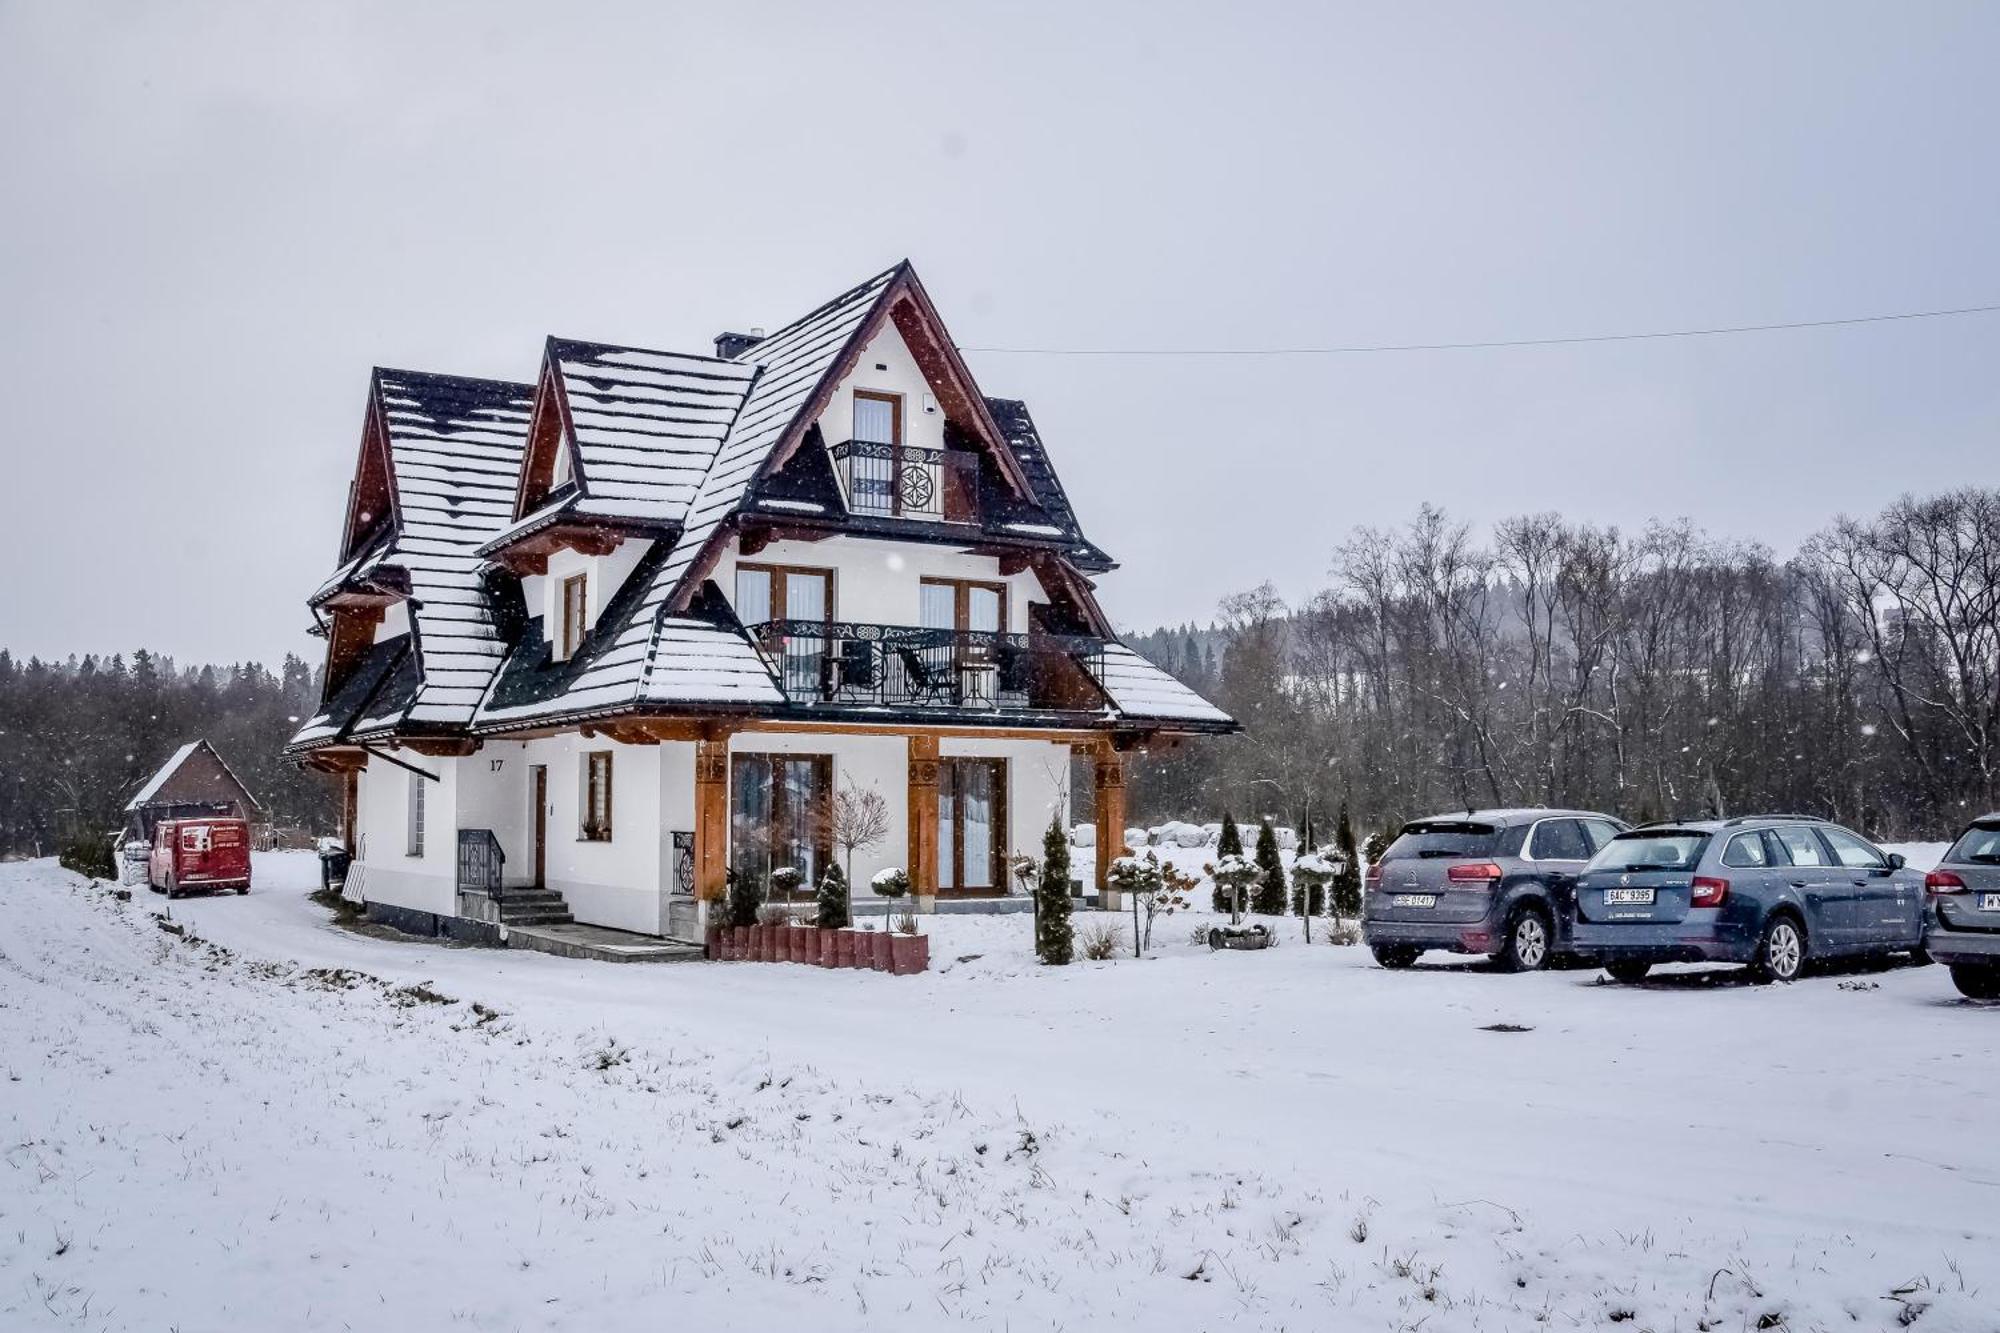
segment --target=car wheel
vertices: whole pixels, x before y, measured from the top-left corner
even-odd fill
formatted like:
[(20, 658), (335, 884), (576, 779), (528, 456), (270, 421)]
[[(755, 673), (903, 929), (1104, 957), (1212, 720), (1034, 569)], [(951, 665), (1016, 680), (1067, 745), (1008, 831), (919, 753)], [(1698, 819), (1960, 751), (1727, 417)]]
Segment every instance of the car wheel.
[(1635, 984), (1643, 980), (1650, 971), (1651, 962), (1636, 960), (1620, 960), (1605, 964), (1605, 970), (1614, 981), (1623, 984)]
[(1978, 1000), (2000, 1000), (2000, 967), (1988, 965), (1954, 964), (1949, 968), (1952, 980), (1961, 993), (1968, 998)]
[(1927, 948), (1920, 945), (1910, 951), (1909, 956), (1912, 965), (1919, 967), (1930, 966), (1935, 961)]
[(1536, 972), (1547, 966), (1550, 956), (1551, 930), (1547, 914), (1540, 907), (1529, 905), (1517, 909), (1510, 920), (1501, 951), (1497, 959), (1502, 969), (1509, 972)]
[(1768, 922), (1751, 965), (1752, 975), (1761, 982), (1791, 982), (1799, 977), (1807, 961), (1808, 948), (1804, 929), (1795, 918), (1787, 914), (1777, 914)]
[(165, 895), (170, 900), (177, 898), (179, 893), (175, 875), (169, 874), (165, 887)]
[(1411, 946), (1398, 946), (1382, 945), (1373, 947), (1372, 952), (1378, 964), (1387, 969), (1396, 970), (1406, 969), (1413, 966), (1421, 951)]

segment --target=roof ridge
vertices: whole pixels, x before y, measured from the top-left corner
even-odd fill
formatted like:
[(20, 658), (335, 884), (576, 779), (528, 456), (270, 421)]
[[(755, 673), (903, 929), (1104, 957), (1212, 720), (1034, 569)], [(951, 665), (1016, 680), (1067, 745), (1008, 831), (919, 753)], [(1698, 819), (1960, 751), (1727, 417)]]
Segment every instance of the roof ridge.
[(632, 352), (706, 362), (721, 366), (737, 367), (744, 363), (732, 358), (723, 358), (703, 353), (682, 351), (622, 343), (608, 343), (590, 340), (563, 337), (545, 334), (547, 348), (559, 348), (588, 349), (594, 352)]
[(533, 393), (534, 385), (518, 381), (460, 375), (446, 372), (425, 371), (377, 365), (371, 368), (371, 375), (378, 380), (385, 376), (395, 376), (413, 379), (521, 390), (529, 394)]

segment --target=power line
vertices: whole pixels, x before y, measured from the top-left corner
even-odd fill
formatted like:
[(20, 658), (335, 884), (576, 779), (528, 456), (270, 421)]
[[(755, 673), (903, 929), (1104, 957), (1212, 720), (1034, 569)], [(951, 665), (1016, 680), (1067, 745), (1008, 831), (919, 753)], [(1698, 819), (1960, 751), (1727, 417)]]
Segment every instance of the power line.
[(960, 350), (967, 353), (1035, 355), (1166, 357), (1179, 356), (1230, 356), (1237, 357), (1358, 354), (1515, 348), (1703, 337), (1834, 327), (2000, 313), (2000, 303), (1968, 307), (1806, 321), (1630, 333), (1480, 341), (1374, 345), (1243, 348), (1188, 348), (1184, 349), (1014, 347), (967, 347)]

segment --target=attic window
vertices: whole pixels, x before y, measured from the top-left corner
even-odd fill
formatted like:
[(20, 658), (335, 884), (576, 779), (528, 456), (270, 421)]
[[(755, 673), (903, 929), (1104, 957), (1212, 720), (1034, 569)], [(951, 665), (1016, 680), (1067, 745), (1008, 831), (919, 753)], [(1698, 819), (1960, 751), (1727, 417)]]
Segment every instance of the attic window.
[(555, 448), (555, 456), (552, 468), (550, 486), (551, 490), (557, 489), (569, 482), (571, 478), (571, 464), (570, 453), (566, 443), (559, 439)]
[(588, 577), (586, 573), (578, 573), (562, 579), (561, 588), (561, 612), (558, 655), (563, 661), (573, 657), (583, 640), (587, 629), (587, 591)]

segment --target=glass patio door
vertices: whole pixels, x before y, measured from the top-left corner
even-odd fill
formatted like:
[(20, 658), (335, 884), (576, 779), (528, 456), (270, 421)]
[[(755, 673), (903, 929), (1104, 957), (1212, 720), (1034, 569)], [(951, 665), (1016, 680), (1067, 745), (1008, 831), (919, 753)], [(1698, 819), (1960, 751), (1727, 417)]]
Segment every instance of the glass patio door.
[(940, 893), (987, 894), (1004, 890), (1005, 800), (1005, 760), (949, 757), (940, 762), (939, 785), (938, 877)]
[(768, 887), (771, 872), (788, 865), (801, 871), (800, 897), (810, 899), (833, 857), (827, 813), (831, 797), (831, 757), (821, 755), (747, 754), (732, 756), (730, 843), (732, 869)]

